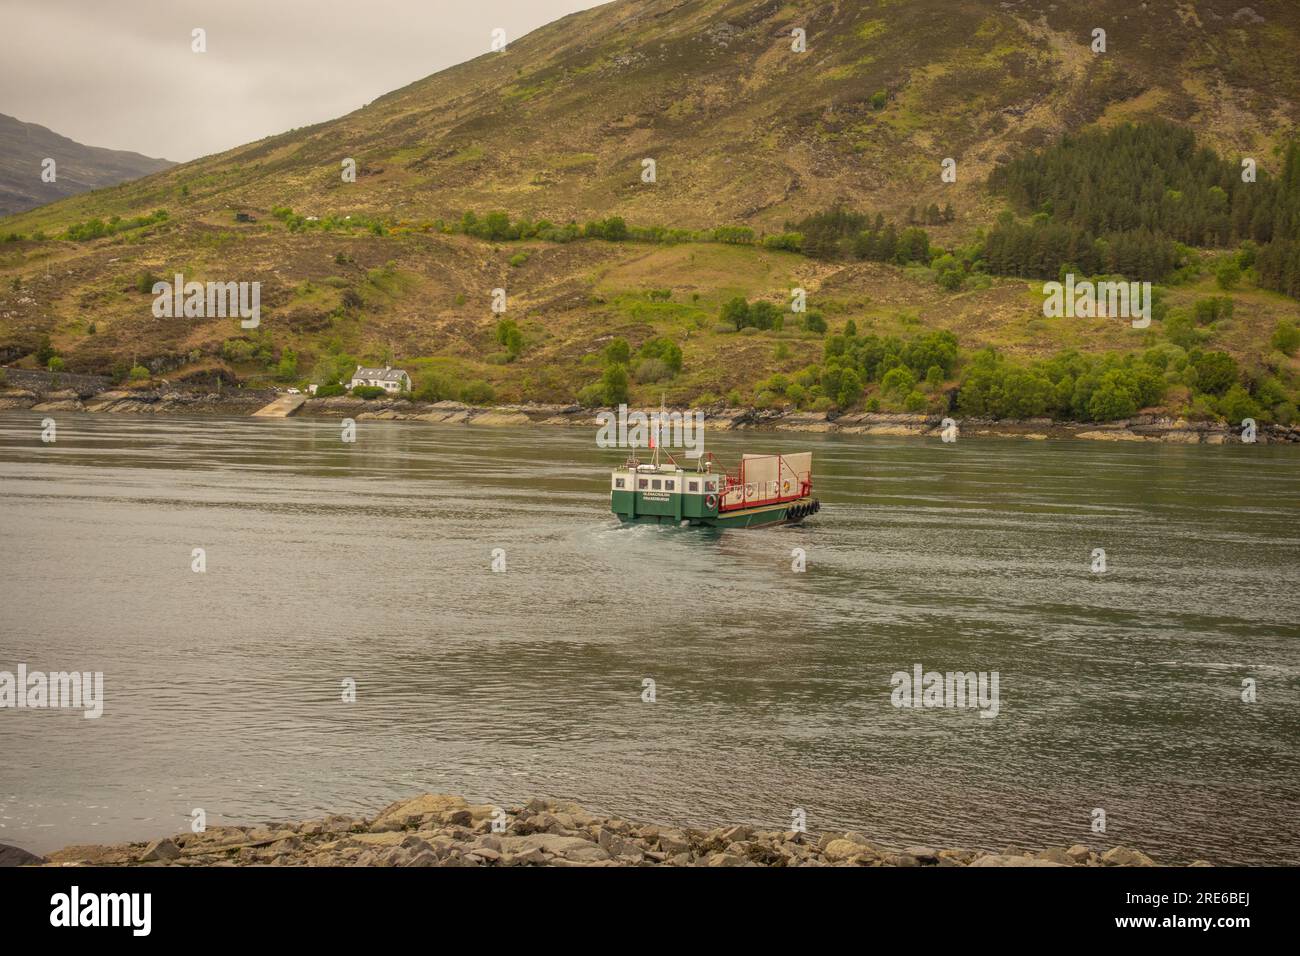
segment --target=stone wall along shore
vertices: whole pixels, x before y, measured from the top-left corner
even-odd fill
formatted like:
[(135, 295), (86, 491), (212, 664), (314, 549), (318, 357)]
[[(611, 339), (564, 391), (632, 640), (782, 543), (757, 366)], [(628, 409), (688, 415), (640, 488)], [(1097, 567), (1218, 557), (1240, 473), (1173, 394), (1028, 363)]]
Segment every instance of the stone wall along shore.
[[(1001, 867), (1010, 866), (1156, 866), (1156, 862), (1141, 851), (1121, 846), (1105, 848), (1080, 844), (1033, 850), (1011, 846), (999, 851), (882, 846), (858, 832), (803, 833), (730, 826), (708, 830), (648, 824), (590, 813), (576, 804), (535, 799), (520, 807), (504, 808), (472, 804), (457, 796), (427, 794), (390, 804), (371, 819), (335, 815), (313, 820), (257, 826), (213, 826), (200, 833), (185, 832), (148, 843), (68, 846), (44, 858), (26, 858), (27, 864), (55, 866), (250, 866), (777, 866)], [(11, 852), (10, 862), (22, 862)], [(1191, 866), (1212, 865), (1200, 860)]]

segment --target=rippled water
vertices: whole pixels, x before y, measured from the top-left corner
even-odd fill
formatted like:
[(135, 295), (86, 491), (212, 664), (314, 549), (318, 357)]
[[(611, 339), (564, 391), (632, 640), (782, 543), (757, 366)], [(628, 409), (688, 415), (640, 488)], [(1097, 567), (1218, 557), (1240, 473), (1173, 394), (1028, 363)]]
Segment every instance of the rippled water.
[[(58, 443), (42, 445), (38, 413), (0, 413), (0, 669), (104, 671), (107, 705), (99, 721), (66, 711), (0, 710), (0, 840), (34, 849), (147, 837), (185, 829), (196, 806), (214, 824), (372, 811), (398, 797), (433, 790), (506, 805), (540, 794), (639, 819), (710, 825), (733, 822), (789, 827), (793, 808), (805, 809), (810, 829), (855, 827), (886, 843), (947, 846), (1138, 845), (1162, 861), (1300, 862), (1300, 450), (1270, 446), (1204, 447), (963, 439), (954, 445), (911, 439), (762, 434), (709, 436), (714, 453), (812, 449), (823, 512), (802, 527), (724, 532), (620, 526), (608, 512), (607, 472), (623, 455), (594, 448), (594, 430), (508, 430), (362, 421), (356, 445), (340, 443), (337, 422), (120, 418), (58, 414)], [(998, 671), (1000, 715), (982, 720), (974, 710), (904, 710), (891, 706), (891, 675), (920, 662), (926, 669)], [(1090, 573), (1092, 549), (1106, 549), (1108, 573)], [(1106, 835), (1089, 832), (1094, 807), (1107, 813)], [(1243, 678), (1258, 681), (1258, 701), (1240, 701)], [(206, 549), (207, 574), (191, 572), (193, 548)], [(492, 549), (505, 549), (507, 573), (490, 572)], [(358, 702), (341, 702), (341, 680), (356, 680)], [(791, 549), (806, 549), (807, 572), (791, 571)], [(643, 679), (656, 681), (656, 703), (641, 701)]]

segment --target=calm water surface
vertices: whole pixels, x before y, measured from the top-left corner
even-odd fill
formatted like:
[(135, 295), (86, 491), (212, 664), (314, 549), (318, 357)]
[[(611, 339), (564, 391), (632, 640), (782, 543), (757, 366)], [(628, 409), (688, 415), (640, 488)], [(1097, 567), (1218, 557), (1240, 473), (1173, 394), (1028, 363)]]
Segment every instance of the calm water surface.
[[(812, 830), (857, 828), (886, 843), (949, 846), (1138, 845), (1162, 861), (1300, 863), (1300, 450), (1273, 446), (1204, 447), (963, 439), (954, 445), (910, 439), (790, 435), (709, 436), (714, 453), (812, 449), (823, 512), (803, 527), (724, 532), (620, 526), (608, 512), (607, 474), (623, 454), (594, 448), (594, 430), (506, 430), (362, 421), (355, 446), (340, 442), (337, 422), (119, 418), (58, 413), (58, 443), (40, 443), (40, 413), (0, 413), (0, 669), (104, 671), (107, 705), (99, 721), (68, 711), (0, 710), (0, 840), (40, 851), (72, 843), (142, 839), (185, 829), (196, 806), (215, 824), (366, 812), (418, 791), (450, 792), (501, 805), (545, 795), (636, 818), (707, 826), (743, 821), (781, 829), (801, 807)], [(893, 708), (890, 676), (919, 662), (927, 669), (999, 671), (1000, 714)], [(1106, 549), (1108, 573), (1089, 572), (1092, 549)], [(1106, 810), (1107, 834), (1089, 833), (1093, 808)], [(190, 571), (193, 548), (206, 548), (207, 574)], [(1258, 681), (1258, 702), (1240, 701), (1243, 678)], [(807, 572), (791, 572), (791, 549), (806, 549)], [(492, 549), (505, 549), (507, 573), (490, 572)], [(343, 679), (356, 679), (358, 702), (340, 701)], [(657, 703), (641, 701), (643, 679), (656, 681)]]

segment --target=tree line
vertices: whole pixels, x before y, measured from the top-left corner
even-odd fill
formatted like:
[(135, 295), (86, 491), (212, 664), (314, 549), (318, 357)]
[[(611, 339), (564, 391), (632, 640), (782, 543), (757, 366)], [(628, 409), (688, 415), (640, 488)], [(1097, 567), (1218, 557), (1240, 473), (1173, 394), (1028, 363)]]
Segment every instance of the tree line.
[(854, 258), (905, 265), (912, 262), (928, 264), (931, 259), (929, 234), (918, 226), (899, 227), (878, 212), (875, 217), (836, 206), (808, 216), (799, 221), (785, 223), (786, 236), (799, 236), (798, 250), (811, 258), (822, 259)]
[(1162, 120), (1070, 134), (1053, 145), (996, 168), (989, 177), (990, 190), (1008, 198), (1017, 212), (1031, 217), (1027, 224), (1003, 215), (985, 237), (984, 254), (989, 272), (1055, 279), (1065, 265), (1087, 274), (1120, 273), (1132, 279), (1163, 280), (1182, 263), (1179, 246), (1226, 247), (1248, 243), (1260, 246), (1256, 260), (1259, 284), (1295, 295), (1300, 288), (1300, 148), (1293, 142), (1286, 151), (1283, 174), (1277, 178), (1256, 167), (1250, 182), (1241, 161), (1227, 160), (1208, 147), (1198, 146), (1193, 132)]

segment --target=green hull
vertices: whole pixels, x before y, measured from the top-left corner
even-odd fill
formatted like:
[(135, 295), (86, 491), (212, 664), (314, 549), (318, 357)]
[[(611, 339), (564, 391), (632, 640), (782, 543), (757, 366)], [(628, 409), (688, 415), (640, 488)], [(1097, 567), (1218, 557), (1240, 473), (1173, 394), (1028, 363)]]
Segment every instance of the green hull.
[[(811, 494), (811, 465), (804, 474), (793, 472), (779, 482), (772, 467), (769, 475), (743, 485), (743, 495), (734, 478), (709, 471), (687, 471), (674, 463), (643, 465), (630, 460), (624, 468), (613, 471), (610, 478), (610, 510), (624, 522), (719, 528), (745, 528), (793, 522), (817, 512), (821, 505)], [(724, 508), (727, 500), (748, 502), (744, 508)], [(795, 495), (789, 500), (779, 500), (782, 492)], [(783, 462), (781, 456), (769, 456)]]
[(801, 505), (806, 506), (811, 504), (814, 499), (805, 498), (779, 504), (725, 512), (714, 515), (686, 516), (679, 518), (673, 514), (638, 514), (634, 517), (624, 513), (615, 512), (624, 523), (668, 524), (673, 525), (684, 524), (697, 527), (746, 528), (801, 520), (790, 516), (791, 509)]

